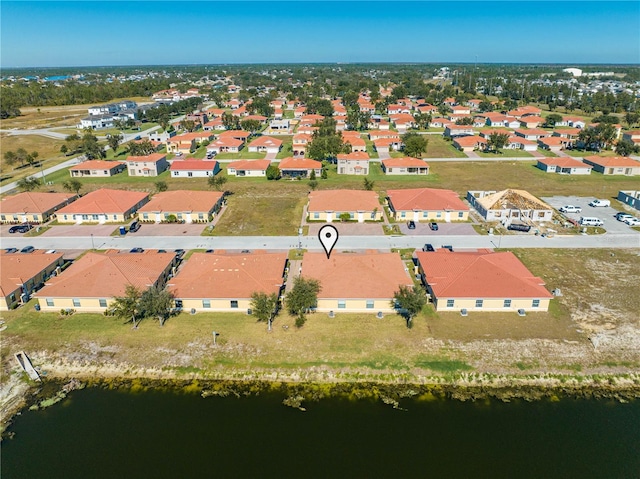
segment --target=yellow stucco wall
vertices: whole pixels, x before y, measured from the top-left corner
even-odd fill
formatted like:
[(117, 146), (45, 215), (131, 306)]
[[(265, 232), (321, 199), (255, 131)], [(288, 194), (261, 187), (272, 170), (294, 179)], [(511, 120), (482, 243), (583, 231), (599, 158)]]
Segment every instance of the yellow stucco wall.
[[(466, 299), (450, 298), (454, 300), (454, 306), (450, 308), (447, 307), (447, 301), (449, 298), (437, 298), (437, 305), (436, 310), (440, 312), (453, 311), (459, 311), (466, 308), (469, 312), (478, 311), (476, 312), (487, 311), (510, 311), (514, 312), (521, 308), (527, 311), (539, 311), (546, 312), (549, 306), (550, 298), (540, 298), (540, 304), (537, 308), (532, 307), (532, 299), (524, 299), (504, 298), (494, 299), (480, 298)], [(476, 299), (483, 299), (483, 306), (480, 308), (476, 308)], [(511, 299), (511, 305), (508, 309), (504, 307), (504, 299)]]
[[(62, 309), (73, 309), (79, 312), (105, 312), (106, 307), (101, 307), (99, 303), (100, 298), (77, 298), (80, 302), (80, 306), (74, 306), (73, 301), (74, 298), (49, 298), (53, 299), (54, 305), (49, 307), (47, 304), (46, 297), (39, 297), (38, 300), (42, 311), (49, 312), (58, 312)], [(107, 300), (107, 306), (112, 302), (112, 298), (101, 298)]]
[[(327, 221), (328, 213), (323, 211), (318, 212), (309, 212), (308, 216), (308, 220), (315, 221)], [(370, 217), (372, 212), (373, 211), (363, 212), (363, 221), (378, 221), (382, 219), (382, 208), (375, 212), (375, 219)], [(339, 215), (343, 212), (331, 212), (332, 222), (340, 222)], [(354, 212), (354, 217), (351, 221), (358, 221), (358, 212)], [(315, 213), (318, 213), (319, 217), (317, 218), (315, 217)]]
[(209, 299), (210, 303), (210, 308), (205, 308), (203, 305), (203, 299), (182, 299), (182, 305), (183, 311), (189, 312), (192, 308), (199, 312), (211, 312), (215, 311), (236, 312), (240, 312), (246, 314), (250, 306), (251, 299), (244, 299), (238, 298), (238, 308), (231, 308), (230, 302), (232, 298), (230, 299)]
[(351, 299), (345, 298), (345, 308), (339, 308), (339, 299), (318, 299), (318, 302), (316, 310), (323, 312), (333, 311), (337, 314), (341, 312), (365, 312), (375, 314), (379, 311), (386, 312), (386, 313), (395, 312), (390, 303), (391, 298), (383, 299), (377, 299), (371, 298), (374, 302), (374, 308), (367, 308), (367, 299)]
[[(126, 214), (115, 214), (116, 218), (114, 220), (114, 214), (107, 215), (107, 219), (106, 223), (124, 222), (132, 216), (128, 213)], [(67, 214), (67, 219), (64, 218), (65, 214), (58, 214), (57, 221), (62, 224), (75, 224), (79, 222), (78, 219), (73, 219), (73, 215)], [(91, 213), (88, 216), (89, 219), (84, 219), (81, 221), (83, 224), (88, 223), (103, 223), (106, 221), (97, 220), (93, 219)], [(75, 214), (76, 218), (77, 218), (79, 214)]]
[[(446, 221), (447, 216), (445, 211), (427, 211), (427, 215), (425, 218), (422, 211), (417, 212), (417, 217), (415, 211), (404, 211), (405, 215), (403, 218), (402, 215), (403, 211), (395, 211), (394, 218), (399, 221), (407, 221), (411, 220), (416, 221)], [(468, 211), (463, 211), (463, 216), (458, 218), (458, 211), (451, 211), (449, 217), (449, 221), (468, 221)]]

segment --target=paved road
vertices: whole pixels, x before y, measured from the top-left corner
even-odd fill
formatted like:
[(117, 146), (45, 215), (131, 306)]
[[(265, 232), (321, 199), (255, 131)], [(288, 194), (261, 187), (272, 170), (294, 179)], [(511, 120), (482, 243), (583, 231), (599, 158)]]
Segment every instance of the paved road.
[[(640, 248), (640, 234), (636, 233), (618, 234), (556, 236), (548, 239), (533, 235), (521, 235), (489, 236), (485, 235), (399, 236), (340, 236), (336, 251), (349, 250), (403, 248), (418, 248), (429, 242), (436, 247), (444, 245), (452, 245), (454, 249), (499, 248)], [(157, 236), (135, 236), (122, 237), (34, 237), (30, 238), (16, 237), (2, 237), (2, 248), (13, 247), (21, 248), (27, 245), (31, 245), (39, 249), (89, 249), (93, 247), (100, 249), (129, 249), (135, 247), (150, 249), (162, 248), (169, 249), (182, 248), (186, 249), (203, 248), (236, 250), (241, 249), (263, 249), (286, 250), (298, 247), (298, 236), (240, 237), (222, 237), (181, 236), (175, 237)], [(312, 236), (303, 236), (301, 240), (303, 249), (321, 250), (321, 246), (317, 238)]]
[[(83, 154), (72, 158), (49, 168), (44, 169), (44, 173), (45, 177), (50, 174), (55, 172), (61, 169), (67, 168), (74, 165), (78, 163), (83, 159)], [(17, 186), (17, 182), (12, 182), (0, 187), (0, 194), (6, 193), (16, 188)], [(38, 170), (32, 174), (27, 176), (35, 177), (42, 180), (42, 172)]]

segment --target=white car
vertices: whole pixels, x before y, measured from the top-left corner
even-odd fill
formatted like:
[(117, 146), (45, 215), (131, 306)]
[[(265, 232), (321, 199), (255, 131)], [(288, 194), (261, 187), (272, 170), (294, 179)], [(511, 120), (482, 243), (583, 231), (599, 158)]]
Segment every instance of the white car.
[(565, 205), (560, 208), (559, 211), (563, 213), (580, 213), (582, 210), (582, 208), (578, 206), (570, 205)]
[(625, 221), (623, 222), (630, 226), (640, 226), (640, 219), (633, 217), (629, 217), (631, 218), (626, 218), (622, 221)]
[(589, 206), (594, 207), (607, 207), (611, 205), (611, 204), (610, 200), (606, 200), (596, 199), (589, 203)]

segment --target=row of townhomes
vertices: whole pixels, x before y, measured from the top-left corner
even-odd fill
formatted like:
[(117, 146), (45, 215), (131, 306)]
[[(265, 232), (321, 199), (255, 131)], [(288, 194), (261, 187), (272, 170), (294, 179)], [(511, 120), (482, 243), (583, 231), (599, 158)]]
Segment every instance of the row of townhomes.
[[(174, 294), (176, 308), (191, 311), (236, 311), (250, 314), (251, 295), (256, 292), (283, 294), (289, 268), (287, 254), (259, 251), (241, 253), (220, 251), (205, 253), (195, 252), (181, 265), (175, 253), (154, 250), (140, 253), (129, 253), (116, 251), (88, 252), (62, 271), (62, 254), (41, 252), (22, 254), (0, 252), (2, 302), (0, 308), (11, 308), (35, 295), (42, 311), (59, 311), (63, 309), (90, 312), (106, 311), (115, 296), (122, 296), (128, 284), (144, 289), (151, 286), (166, 287)], [(418, 275), (426, 286), (429, 295), (438, 311), (517, 311), (546, 311), (552, 296), (545, 288), (542, 280), (533, 276), (512, 253), (494, 253), (490, 251), (456, 252), (443, 249), (427, 253), (419, 252), (414, 255), (414, 269), (409, 271), (398, 253), (373, 251), (358, 253), (334, 253), (328, 261), (324, 253), (308, 252), (302, 257), (301, 276), (318, 280), (322, 287), (316, 307), (316, 311), (393, 313), (392, 297), (400, 285), (413, 286), (412, 275)]]

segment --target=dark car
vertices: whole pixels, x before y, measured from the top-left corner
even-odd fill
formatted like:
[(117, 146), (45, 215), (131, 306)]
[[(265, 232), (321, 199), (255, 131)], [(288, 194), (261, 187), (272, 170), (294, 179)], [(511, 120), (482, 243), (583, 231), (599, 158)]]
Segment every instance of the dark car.
[(432, 244), (425, 244), (422, 249), (423, 252), (434, 252), (435, 250)]
[(207, 253), (213, 253), (216, 251), (213, 249), (208, 249), (204, 252)]
[(442, 245), (443, 250), (444, 249), (447, 249), (452, 252), (453, 252), (453, 246), (451, 245)]
[(36, 249), (32, 246), (26, 246), (19, 251), (22, 253), (30, 253), (34, 251)]
[(16, 248), (11, 247), (9, 248), (5, 248), (5, 253), (8, 254), (16, 253), (19, 250)]
[(242, 250), (241, 253), (246, 254), (252, 253), (251, 252), (251, 251), (246, 249), (244, 250)]
[(437, 223), (436, 222), (433, 222), (429, 223), (429, 228), (433, 231), (438, 231), (439, 228)]
[(135, 232), (140, 229), (140, 223), (137, 221), (133, 221), (135, 222), (132, 222), (129, 228), (129, 232)]
[(135, 247), (130, 250), (130, 253), (140, 253), (144, 252), (144, 249), (140, 247)]
[(415, 229), (416, 227), (415, 222), (413, 220), (409, 220), (411, 221), (408, 221), (407, 225), (409, 229)]
[(183, 255), (184, 257), (185, 251), (184, 249), (183, 249), (175, 249), (174, 251), (178, 258), (182, 258)]
[(158, 253), (165, 253), (168, 252), (164, 249), (160, 249), (159, 248)]
[(32, 225), (28, 224), (22, 224), (20, 225), (16, 225), (11, 227), (10, 226), (9, 233), (13, 234), (14, 233), (25, 233), (32, 229), (33, 227)]

